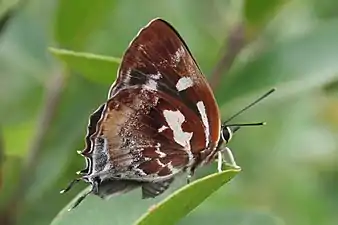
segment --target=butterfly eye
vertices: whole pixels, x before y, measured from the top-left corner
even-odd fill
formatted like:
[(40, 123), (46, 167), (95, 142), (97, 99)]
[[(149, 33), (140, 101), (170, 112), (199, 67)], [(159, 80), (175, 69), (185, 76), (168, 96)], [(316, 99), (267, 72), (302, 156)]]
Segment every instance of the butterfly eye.
[(233, 133), (233, 131), (229, 128), (231, 127), (225, 126), (222, 128), (222, 137), (225, 143), (227, 143), (231, 140)]

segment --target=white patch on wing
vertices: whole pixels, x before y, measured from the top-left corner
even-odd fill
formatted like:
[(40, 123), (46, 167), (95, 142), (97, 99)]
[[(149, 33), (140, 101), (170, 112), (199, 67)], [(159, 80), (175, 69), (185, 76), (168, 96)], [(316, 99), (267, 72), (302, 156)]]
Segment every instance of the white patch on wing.
[(158, 157), (162, 158), (166, 157), (166, 154), (162, 152), (158, 149), (155, 150), (155, 152), (160, 156)]
[(176, 143), (180, 144), (183, 147), (190, 151), (191, 150), (190, 143), (193, 133), (191, 132), (184, 132), (182, 128), (182, 125), (185, 120), (184, 116), (179, 110), (175, 111), (168, 110), (164, 110), (163, 113), (165, 119), (168, 125), (173, 132), (173, 137)]
[(157, 90), (157, 82), (151, 79), (149, 79), (146, 84), (146, 87), (150, 88), (152, 90)]
[(172, 172), (173, 172), (173, 168), (174, 169), (172, 165), (172, 161), (170, 161), (167, 165), (168, 169)]
[(171, 161), (166, 165), (168, 168), (172, 173), (173, 174), (175, 174), (181, 171), (182, 170), (174, 167), (173, 166)]
[(203, 102), (201, 101), (200, 101), (196, 103), (198, 110), (201, 116), (203, 124), (204, 124), (205, 130), (204, 128), (206, 143), (206, 148), (209, 144), (209, 138), (210, 132), (209, 127), (209, 123), (207, 115), (205, 106)]
[[(138, 52), (139, 51), (143, 51), (144, 53), (144, 45), (143, 44), (139, 44), (137, 47)], [(132, 43), (131, 41), (130, 45), (130, 47)]]
[(162, 152), (161, 151), (160, 149), (161, 145), (162, 144), (158, 143), (155, 145), (156, 149), (155, 151), (159, 156), (161, 158), (166, 157), (166, 154)]
[[(124, 76), (128, 77), (130, 80), (131, 69), (130, 68), (125, 72)], [(128, 79), (128, 81), (129, 81), (129, 80)]]
[(187, 89), (188, 88), (193, 86), (193, 82), (191, 78), (189, 77), (184, 77), (180, 78), (176, 84), (176, 88), (178, 91), (182, 91)]
[(164, 125), (158, 129), (158, 132), (162, 132), (166, 129), (168, 129), (168, 127)]
[(140, 176), (145, 176), (149, 175), (142, 170), (142, 169), (136, 167), (132, 169), (136, 171), (135, 172), (139, 173)]
[(156, 161), (162, 168), (166, 166), (164, 163), (163, 163), (158, 159), (156, 159)]
[(157, 74), (152, 74), (151, 77), (156, 80), (159, 80), (162, 76), (158, 71)]
[(183, 46), (180, 46), (180, 47), (175, 53), (172, 58), (173, 63), (176, 65), (181, 61), (182, 57), (186, 56), (185, 55), (185, 51)]
[(194, 157), (192, 152), (190, 151), (192, 150), (188, 150), (187, 152), (186, 150), (187, 156), (188, 154), (189, 166), (193, 164), (192, 163), (194, 162)]

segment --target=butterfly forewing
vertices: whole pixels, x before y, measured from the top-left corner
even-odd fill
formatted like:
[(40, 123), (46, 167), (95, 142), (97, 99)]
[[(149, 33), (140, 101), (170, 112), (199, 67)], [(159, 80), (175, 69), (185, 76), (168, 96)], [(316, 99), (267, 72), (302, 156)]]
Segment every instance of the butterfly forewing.
[[(181, 107), (189, 109), (198, 119), (193, 123), (197, 124), (193, 129), (196, 137), (201, 125), (204, 132), (196, 140), (204, 140), (204, 144), (191, 142), (191, 151), (199, 152), (209, 154), (212, 150), (219, 139), (220, 131), (220, 116), (216, 102), (211, 90), (206, 80), (183, 40), (170, 24), (160, 19), (155, 19), (139, 32), (138, 36), (132, 41), (123, 58), (116, 83), (112, 86), (109, 94), (109, 98), (113, 98), (121, 89), (140, 88), (151, 90), (161, 94), (165, 98), (170, 98), (177, 102), (184, 103)], [(192, 117), (185, 117), (186, 120), (192, 120)]]

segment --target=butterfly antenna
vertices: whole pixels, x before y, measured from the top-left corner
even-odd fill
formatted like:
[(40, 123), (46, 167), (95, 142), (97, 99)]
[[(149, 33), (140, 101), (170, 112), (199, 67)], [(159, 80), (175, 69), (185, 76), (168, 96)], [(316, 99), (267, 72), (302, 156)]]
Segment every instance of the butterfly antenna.
[(256, 123), (248, 123), (232, 124), (226, 124), (227, 127), (231, 127), (232, 125), (232, 127), (239, 126), (237, 127), (252, 126), (261, 126), (266, 125), (266, 122), (260, 122)]
[(62, 194), (68, 192), (73, 186), (81, 180), (80, 178), (77, 178), (73, 180), (67, 185), (68, 186), (59, 192)]
[[(222, 123), (225, 124), (233, 119), (245, 111), (258, 103), (267, 97), (271, 94), (277, 89), (273, 88), (259, 98), (236, 113), (224, 122)], [(253, 124), (243, 124), (239, 125), (238, 123), (238, 126), (251, 126), (264, 125), (264, 123), (257, 123)]]
[(258, 123), (251, 123), (235, 124), (226, 124), (225, 126), (230, 128), (232, 132), (233, 133), (234, 133), (240, 129), (242, 127), (257, 126), (262, 126), (266, 124), (266, 122), (260, 122)]

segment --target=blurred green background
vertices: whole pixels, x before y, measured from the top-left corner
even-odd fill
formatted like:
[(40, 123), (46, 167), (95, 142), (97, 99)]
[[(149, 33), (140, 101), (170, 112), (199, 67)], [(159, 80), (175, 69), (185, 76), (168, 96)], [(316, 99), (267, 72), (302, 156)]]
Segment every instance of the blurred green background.
[[(273, 86), (278, 88), (277, 92), (254, 108), (237, 118), (235, 122), (249, 122), (266, 121), (269, 125), (262, 127), (241, 129), (233, 139), (230, 145), (243, 171), (179, 223), (190, 225), (212, 224), (269, 225), (275, 224), (316, 225), (338, 225), (338, 57), (338, 2), (334, 0), (213, 0), (207, 1), (185, 0), (160, 1), (84, 0), (0, 0), (0, 210), (0, 225), (22, 224), (27, 225), (50, 224), (54, 217), (87, 185), (81, 184), (65, 195), (58, 193), (84, 164), (84, 160), (75, 153), (83, 148), (88, 116), (105, 100), (109, 86), (116, 78), (117, 63), (107, 67), (71, 60), (60, 61), (47, 50), (52, 47), (116, 57), (120, 57), (140, 28), (156, 17), (162, 17), (171, 23), (184, 38), (205, 74), (213, 82), (216, 94), (224, 120)], [(105, 201), (91, 195), (81, 206), (52, 224), (131, 224), (153, 204), (165, 196), (151, 200), (141, 200), (138, 191)], [(198, 170), (197, 178), (216, 171), (215, 164)], [(166, 195), (184, 184), (186, 177), (182, 177)]]

